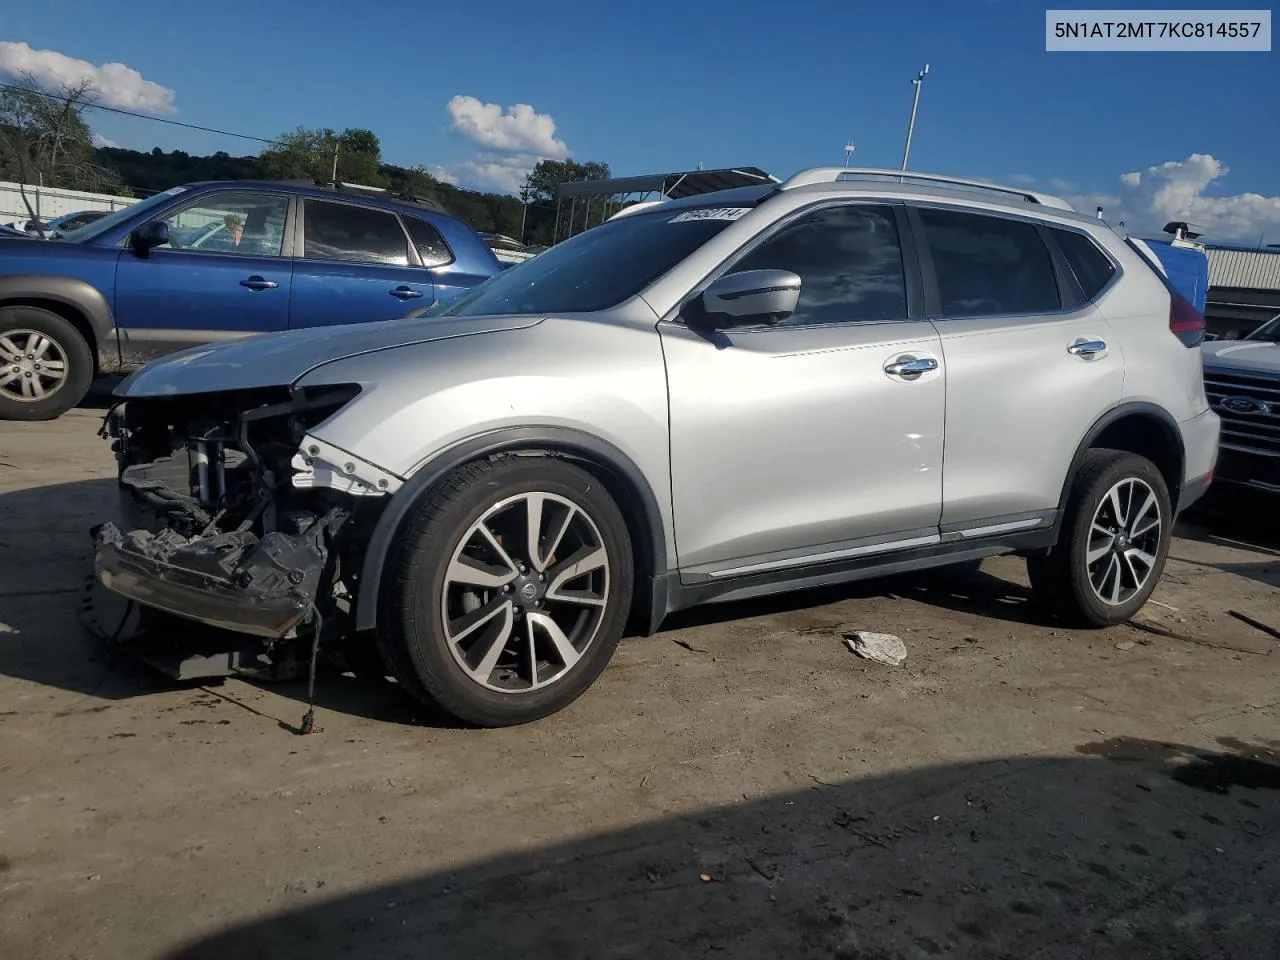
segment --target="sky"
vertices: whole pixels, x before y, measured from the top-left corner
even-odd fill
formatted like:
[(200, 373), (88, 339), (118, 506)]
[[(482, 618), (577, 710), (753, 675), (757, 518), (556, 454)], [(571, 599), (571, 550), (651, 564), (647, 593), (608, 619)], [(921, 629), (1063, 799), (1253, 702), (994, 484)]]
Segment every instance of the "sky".
[[(183, 122), (269, 138), (299, 127), (368, 127), (380, 137), (386, 162), (423, 166), (462, 186), (513, 191), (539, 157), (605, 161), (616, 176), (751, 164), (781, 177), (808, 166), (843, 164), (846, 141), (855, 144), (854, 164), (898, 168), (912, 99), (912, 78), (928, 62), (911, 153), (911, 169), (1024, 185), (1064, 195), (1083, 210), (1103, 203), (1107, 218), (1157, 231), (1168, 219), (1191, 219), (1214, 239), (1280, 243), (1280, 52), (1234, 53), (1045, 52), (1045, 6), (1017, 0), (959, 0), (887, 4), (746, 0), (654, 0), (636, 7), (555, 0), (435, 5), (412, 0), (374, 0), (363, 8), (341, 0), (222, 0), (216, 5), (150, 0), (5, 0), (0, 9), (0, 75), (28, 69), (46, 83), (91, 75), (105, 104)], [(138, 149), (257, 153), (262, 144), (91, 110), (86, 116), (99, 139)], [(1196, 0), (1199, 8), (1239, 6)], [(1159, 7), (1129, 1), (1128, 10)]]

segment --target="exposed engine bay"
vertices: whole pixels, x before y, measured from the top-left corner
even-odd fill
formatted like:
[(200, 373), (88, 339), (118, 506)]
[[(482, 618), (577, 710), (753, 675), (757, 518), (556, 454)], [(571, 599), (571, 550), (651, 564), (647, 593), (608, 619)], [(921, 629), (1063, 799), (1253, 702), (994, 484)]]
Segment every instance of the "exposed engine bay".
[(309, 431), (357, 395), (359, 387), (339, 386), (309, 390), (282, 388), (134, 399), (109, 411), (104, 428), (118, 460), (121, 509), (126, 531), (109, 522), (94, 529), (96, 578), (108, 591), (144, 607), (260, 639), (258, 647), (242, 648), (222, 666), (205, 666), (209, 673), (291, 674), (300, 637), (313, 654), (323, 633), (340, 633), (351, 608), (369, 529), (400, 480), (309, 435)]

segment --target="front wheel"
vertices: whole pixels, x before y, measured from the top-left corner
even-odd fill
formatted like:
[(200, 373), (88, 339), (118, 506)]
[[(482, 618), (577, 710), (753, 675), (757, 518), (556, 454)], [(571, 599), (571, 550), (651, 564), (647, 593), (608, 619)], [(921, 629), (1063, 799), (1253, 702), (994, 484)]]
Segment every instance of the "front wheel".
[(55, 419), (78, 404), (88, 391), (93, 375), (93, 357), (89, 345), (73, 325), (64, 318), (47, 310), (28, 306), (0, 307), (0, 419), (35, 421)]
[(1128, 621), (1146, 603), (1162, 576), (1171, 537), (1173, 513), (1168, 489), (1160, 471), (1146, 458), (1122, 451), (1100, 449), (1088, 451), (1073, 483), (1058, 544), (1049, 551), (1028, 557), (1028, 574), (1036, 597), (1066, 621), (1078, 626), (1105, 627)]
[(612, 657), (628, 617), (633, 586), (633, 562), (627, 528), (618, 507), (598, 479), (578, 467), (553, 457), (509, 457), (465, 465), (443, 481), (410, 513), (389, 557), (378, 631), (384, 657), (400, 684), (419, 698), (434, 701), (456, 717), (481, 726), (506, 726), (532, 721), (567, 707), (594, 682)]

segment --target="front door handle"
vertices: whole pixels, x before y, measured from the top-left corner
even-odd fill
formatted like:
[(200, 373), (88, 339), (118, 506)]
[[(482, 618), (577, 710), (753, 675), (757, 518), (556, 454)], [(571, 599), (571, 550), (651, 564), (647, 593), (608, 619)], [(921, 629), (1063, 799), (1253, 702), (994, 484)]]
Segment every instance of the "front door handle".
[(925, 373), (937, 370), (939, 366), (938, 361), (931, 357), (920, 358), (904, 355), (885, 365), (883, 370), (890, 376), (908, 379), (915, 379)]
[(268, 280), (259, 275), (253, 275), (241, 281), (240, 285), (255, 291), (278, 288), (278, 282), (272, 280)]
[(1094, 340), (1080, 340), (1068, 346), (1067, 350), (1071, 355), (1084, 358), (1088, 358), (1104, 354), (1108, 348), (1105, 341), (1093, 339)]
[(423, 297), (423, 293), (403, 285), (388, 291), (392, 296), (402, 301), (421, 298)]

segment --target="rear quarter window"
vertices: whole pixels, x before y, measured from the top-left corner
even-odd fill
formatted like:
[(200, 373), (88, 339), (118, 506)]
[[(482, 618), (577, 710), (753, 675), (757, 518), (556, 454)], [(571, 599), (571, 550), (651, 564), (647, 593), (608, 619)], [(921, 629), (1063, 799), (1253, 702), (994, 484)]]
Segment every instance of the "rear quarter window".
[(1074, 231), (1051, 228), (1052, 234), (1080, 286), (1085, 299), (1091, 300), (1103, 290), (1115, 274), (1115, 268), (1112, 262), (1089, 237)]

